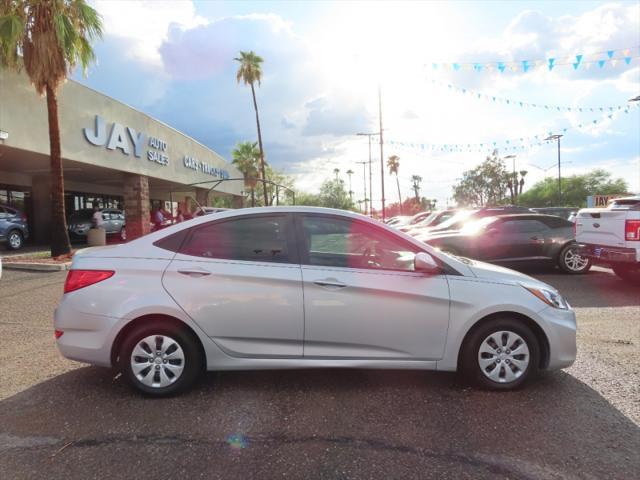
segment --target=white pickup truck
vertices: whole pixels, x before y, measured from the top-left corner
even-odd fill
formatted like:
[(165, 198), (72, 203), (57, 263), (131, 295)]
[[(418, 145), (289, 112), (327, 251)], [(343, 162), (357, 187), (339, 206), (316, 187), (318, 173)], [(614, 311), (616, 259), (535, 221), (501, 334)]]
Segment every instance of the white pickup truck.
[(595, 208), (581, 209), (578, 213), (575, 220), (576, 240), (578, 242), (580, 255), (590, 257), (594, 263), (602, 263), (609, 264), (618, 276), (634, 283), (640, 284), (640, 196), (634, 196), (615, 199), (605, 208)]

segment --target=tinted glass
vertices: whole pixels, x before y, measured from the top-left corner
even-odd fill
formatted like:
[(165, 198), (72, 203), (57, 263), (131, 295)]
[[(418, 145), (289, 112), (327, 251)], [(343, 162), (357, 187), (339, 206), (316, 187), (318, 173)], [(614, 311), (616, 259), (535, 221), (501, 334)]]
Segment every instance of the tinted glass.
[(525, 219), (521, 220), (510, 220), (504, 221), (500, 227), (500, 231), (504, 233), (521, 233), (538, 232), (546, 229), (547, 227), (542, 223), (536, 220)]
[(545, 223), (548, 227), (553, 228), (572, 227), (572, 223), (562, 218), (558, 217), (546, 217), (539, 220)]
[(213, 223), (193, 228), (189, 237), (181, 249), (180, 253), (193, 256), (222, 259), (269, 262), (288, 263), (290, 259), (287, 240), (288, 219), (283, 216), (261, 217), (243, 218)]
[(387, 232), (361, 222), (342, 218), (314, 216), (306, 216), (301, 219), (304, 237), (303, 246), (304, 264), (323, 266), (399, 270), (410, 271), (414, 270), (414, 258), (418, 249)]

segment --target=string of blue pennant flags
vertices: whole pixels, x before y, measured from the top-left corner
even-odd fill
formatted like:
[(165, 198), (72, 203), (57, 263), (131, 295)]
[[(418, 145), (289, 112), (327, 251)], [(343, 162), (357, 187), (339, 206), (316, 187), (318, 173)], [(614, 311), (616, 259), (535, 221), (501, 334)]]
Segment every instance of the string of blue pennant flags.
[[(542, 145), (546, 142), (546, 139), (555, 133), (560, 133), (564, 134), (572, 129), (581, 129), (593, 126), (608, 120), (612, 119), (619, 114), (628, 114), (632, 106), (628, 105), (622, 110), (609, 113), (602, 117), (588, 121), (581, 122), (575, 126), (565, 127), (555, 131), (549, 131), (537, 135), (526, 137), (525, 136), (499, 141), (490, 141), (479, 143), (456, 143), (438, 144), (422, 142), (409, 142), (399, 141), (394, 139), (386, 140), (385, 143), (393, 147), (425, 154), (443, 152), (490, 152), (496, 149), (503, 151), (512, 151), (523, 150)], [(640, 107), (636, 102), (635, 108)]]
[(607, 111), (612, 112), (622, 110), (628, 106), (626, 102), (620, 105), (592, 107), (582, 106), (564, 106), (552, 105), (541, 103), (533, 103), (484, 93), (464, 88), (442, 81), (432, 79), (431, 84), (438, 86), (445, 87), (449, 90), (463, 95), (467, 95), (473, 98), (498, 104), (502, 104), (514, 106), (522, 108), (536, 108), (551, 111), (580, 112), (603, 112)]
[(595, 66), (602, 70), (605, 66), (614, 67), (621, 63), (628, 65), (635, 59), (640, 58), (640, 45), (621, 49), (606, 50), (589, 54), (580, 53), (558, 57), (551, 57), (543, 59), (510, 61), (474, 62), (433, 62), (426, 65), (434, 70), (489, 72), (515, 72), (527, 73), (538, 70), (552, 71), (558, 66), (571, 66), (574, 70), (591, 68)]

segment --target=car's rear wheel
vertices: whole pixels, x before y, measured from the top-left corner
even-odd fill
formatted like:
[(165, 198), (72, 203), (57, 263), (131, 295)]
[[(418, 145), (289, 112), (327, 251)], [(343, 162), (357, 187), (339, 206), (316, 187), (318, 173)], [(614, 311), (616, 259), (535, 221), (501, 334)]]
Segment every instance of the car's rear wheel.
[(168, 322), (161, 322), (141, 325), (133, 329), (124, 340), (120, 353), (120, 368), (125, 379), (134, 387), (146, 395), (158, 397), (166, 396), (178, 393), (192, 386), (200, 375), (203, 369), (203, 360), (197, 339), (186, 329)]
[(7, 244), (8, 248), (12, 250), (16, 250), (20, 249), (23, 245), (23, 237), (19, 230), (13, 230), (8, 233), (7, 239)]
[(573, 244), (568, 244), (561, 251), (558, 258), (558, 264), (561, 270), (569, 274), (583, 274), (588, 272), (591, 267), (591, 260), (587, 257), (579, 256), (577, 245)]
[(537, 373), (540, 355), (540, 349), (536, 337), (529, 327), (521, 320), (516, 318), (503, 317), (490, 320), (482, 324), (471, 333), (462, 347), (461, 367), (465, 375), (474, 383), (483, 388), (499, 390), (508, 390), (517, 388)]
[(611, 265), (615, 274), (624, 280), (628, 281), (635, 284), (640, 284), (640, 265), (636, 264), (629, 264), (615, 263)]

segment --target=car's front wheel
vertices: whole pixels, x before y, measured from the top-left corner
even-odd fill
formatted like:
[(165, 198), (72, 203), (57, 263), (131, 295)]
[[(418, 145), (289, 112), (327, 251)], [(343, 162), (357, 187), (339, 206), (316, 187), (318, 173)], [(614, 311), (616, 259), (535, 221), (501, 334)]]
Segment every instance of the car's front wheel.
[(583, 274), (588, 272), (591, 267), (591, 260), (587, 257), (580, 256), (578, 253), (578, 247), (574, 244), (568, 244), (561, 251), (558, 258), (558, 264), (561, 270), (569, 274)]
[(492, 319), (482, 324), (471, 333), (462, 347), (461, 367), (465, 375), (475, 384), (484, 388), (499, 390), (508, 390), (517, 388), (537, 373), (540, 355), (540, 350), (537, 339), (531, 330), (521, 319), (504, 317)]
[(23, 237), (19, 230), (12, 230), (7, 237), (7, 244), (10, 250), (19, 250), (23, 245)]
[(203, 360), (198, 341), (191, 332), (170, 322), (159, 322), (157, 323), (143, 324), (133, 329), (127, 336), (122, 345), (119, 362), (124, 378), (134, 387), (146, 395), (160, 397), (175, 394), (188, 388), (193, 385), (200, 375), (203, 369)]

